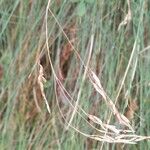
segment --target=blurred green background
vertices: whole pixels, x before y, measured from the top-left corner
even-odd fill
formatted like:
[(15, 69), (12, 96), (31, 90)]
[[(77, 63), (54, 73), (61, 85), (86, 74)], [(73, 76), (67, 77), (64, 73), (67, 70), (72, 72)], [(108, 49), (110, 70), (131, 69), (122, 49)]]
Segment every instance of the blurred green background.
[[(71, 106), (68, 101), (67, 97), (64, 96), (60, 87), (54, 84), (54, 75), (51, 68), (47, 51), (46, 42), (47, 40), (50, 55), (54, 69), (61, 82), (73, 99), (69, 100), (74, 104), (79, 97), (79, 106), (87, 113), (100, 117), (106, 123), (109, 118), (110, 111), (100, 95), (94, 89), (87, 77), (83, 83), (83, 76), (84, 68), (82, 63), (77, 56), (70, 43), (74, 46), (81, 58), (86, 63), (88, 59), (91, 40), (91, 36), (94, 36), (92, 52), (89, 66), (99, 78), (106, 92), (116, 105), (119, 111), (129, 119), (137, 134), (146, 136), (150, 135), (150, 69), (150, 0), (55, 0), (51, 0), (47, 18), (45, 17), (48, 0), (0, 0), (0, 150), (7, 150), (11, 149), (20, 150), (31, 149), (42, 150), (51, 149), (74, 150), (81, 150), (85, 149), (90, 150), (109, 149), (107, 150), (134, 149), (150, 149), (150, 142), (146, 140), (139, 142), (135, 145), (105, 143), (89, 139), (72, 129), (66, 130), (66, 124), (62, 115), (69, 121), (73, 111)], [(87, 134), (99, 134), (94, 129), (90, 128), (87, 122), (90, 122), (83, 112), (79, 110), (75, 115), (72, 122), (72, 126)], [(39, 70), (38, 61), (42, 65), (44, 77), (47, 81), (44, 85), (44, 91), (51, 110), (51, 114), (48, 113), (38, 82)], [(112, 116), (110, 123), (115, 124), (115, 120)], [(93, 124), (95, 127), (100, 128), (98, 125)], [(46, 40), (46, 29), (48, 34)], [(47, 21), (47, 29), (46, 26), (46, 19)]]

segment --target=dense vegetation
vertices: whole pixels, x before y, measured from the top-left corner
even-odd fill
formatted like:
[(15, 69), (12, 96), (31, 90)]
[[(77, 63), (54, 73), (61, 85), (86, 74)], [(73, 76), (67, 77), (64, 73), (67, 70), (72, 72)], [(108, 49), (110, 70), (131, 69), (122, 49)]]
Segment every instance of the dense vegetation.
[[(54, 0), (48, 1), (44, 0), (1, 0), (0, 3), (0, 102), (0, 149), (4, 150), (13, 149), (19, 150), (30, 149), (60, 149), (64, 150), (101, 149), (150, 149), (150, 143), (148, 139), (137, 142), (137, 144), (125, 144), (125, 142), (117, 143), (112, 142), (114, 134), (111, 138), (106, 135), (109, 130), (116, 132), (120, 129), (124, 129), (128, 130), (128, 126), (120, 125), (118, 120), (120, 114), (124, 114), (129, 121), (134, 130), (136, 135), (146, 136), (150, 136), (150, 70), (150, 1), (148, 0)], [(97, 89), (97, 83), (103, 86), (102, 90)], [(106, 128), (105, 133), (97, 131)], [(96, 77), (93, 79), (90, 73), (94, 73)], [(134, 133), (118, 133), (122, 135)], [(113, 125), (108, 127), (106, 123)], [(117, 106), (113, 109), (114, 104)], [(50, 114), (48, 111), (50, 106)], [(136, 141), (137, 137), (133, 140)]]

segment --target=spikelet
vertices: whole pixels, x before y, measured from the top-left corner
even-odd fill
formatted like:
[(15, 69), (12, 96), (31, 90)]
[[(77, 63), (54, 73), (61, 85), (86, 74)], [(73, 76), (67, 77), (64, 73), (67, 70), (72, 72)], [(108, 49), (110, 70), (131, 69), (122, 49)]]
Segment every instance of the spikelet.
[(46, 105), (48, 112), (51, 113), (51, 111), (47, 100), (44, 92), (44, 88), (43, 84), (44, 82), (45, 84), (46, 80), (43, 75), (44, 75), (43, 72), (43, 68), (41, 64), (39, 63), (38, 62), (39, 68), (39, 72), (38, 79), (38, 83), (40, 87), (41, 93)]

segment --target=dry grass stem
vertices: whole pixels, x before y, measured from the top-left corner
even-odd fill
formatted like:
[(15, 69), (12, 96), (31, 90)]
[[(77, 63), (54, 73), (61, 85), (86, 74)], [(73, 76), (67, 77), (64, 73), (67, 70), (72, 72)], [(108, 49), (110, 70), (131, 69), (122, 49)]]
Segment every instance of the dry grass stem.
[(43, 75), (44, 75), (43, 72), (43, 68), (41, 64), (39, 63), (38, 62), (39, 68), (39, 74), (38, 79), (38, 83), (40, 87), (41, 93), (46, 105), (48, 112), (51, 113), (51, 111), (47, 100), (44, 92), (44, 88), (43, 83), (47, 82), (46, 81), (46, 80)]
[(90, 48), (88, 57), (85, 70), (83, 76), (83, 78), (81, 82), (81, 88), (80, 88), (78, 93), (77, 98), (74, 109), (70, 118), (68, 125), (66, 129), (68, 129), (73, 120), (74, 117), (78, 106), (79, 104), (79, 100), (81, 95), (82, 89), (82, 83), (83, 85), (88, 71), (89, 65), (90, 60), (92, 52), (94, 39), (94, 35), (91, 36), (90, 44)]
[[(48, 2), (48, 3), (46, 11), (46, 38), (47, 50), (50, 63), (53, 75), (54, 75), (55, 91), (56, 98), (58, 107), (61, 115), (66, 124), (77, 132), (88, 138), (99, 141), (111, 143), (123, 143), (134, 144), (139, 141), (146, 139), (149, 139), (150, 137), (142, 136), (140, 136), (133, 134), (134, 131), (131, 125), (130, 126), (130, 122), (122, 113), (121, 115), (115, 106), (115, 105), (106, 93), (101, 84), (100, 81), (93, 71), (89, 68), (89, 62), (91, 55), (90, 53), (86, 66), (84, 63), (78, 52), (74, 47), (57, 19), (49, 7), (50, 5), (50, 0)], [(119, 129), (118, 130), (116, 126), (103, 123), (100, 118), (99, 118), (93, 115), (91, 115), (87, 113), (80, 107), (79, 100), (80, 96), (80, 92), (78, 93), (79, 97), (77, 102), (73, 104), (71, 101), (73, 101), (73, 99), (62, 84), (58, 77), (57, 76), (52, 63), (49, 52), (48, 39), (47, 21), (48, 15), (48, 11), (51, 13), (62, 32), (65, 36), (68, 42), (82, 63), (82, 64), (85, 68), (84, 76), (83, 77), (83, 81), (84, 81), (87, 74), (92, 84), (96, 90), (103, 98), (105, 102), (108, 107), (112, 112), (120, 124), (121, 124), (129, 128), (129, 130)], [(73, 118), (76, 113), (81, 116), (81, 118), (85, 120), (88, 123), (87, 119), (81, 115), (81, 114), (78, 110), (78, 109), (82, 111), (92, 122), (100, 125), (102, 129), (98, 131), (103, 131), (96, 135), (90, 135), (83, 132), (79, 129), (78, 128), (73, 126), (72, 123)], [(74, 110), (73, 116), (72, 114), (70, 121), (68, 122), (61, 109), (59, 105), (57, 93), (57, 86), (59, 86), (64, 96)], [(116, 99), (117, 101), (118, 95), (119, 95), (122, 88), (122, 85), (124, 82), (132, 60), (135, 49), (136, 41), (135, 41), (133, 49), (130, 58), (123, 80)], [(131, 20), (131, 13), (129, 9), (128, 12), (128, 16), (127, 16), (122, 24), (126, 24), (126, 20)], [(92, 126), (92, 125), (93, 124), (90, 124), (93, 129), (97, 129)], [(93, 44), (93, 42), (90, 43)], [(42, 75), (42, 70), (41, 73)]]

